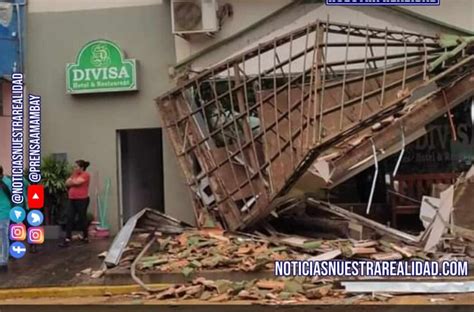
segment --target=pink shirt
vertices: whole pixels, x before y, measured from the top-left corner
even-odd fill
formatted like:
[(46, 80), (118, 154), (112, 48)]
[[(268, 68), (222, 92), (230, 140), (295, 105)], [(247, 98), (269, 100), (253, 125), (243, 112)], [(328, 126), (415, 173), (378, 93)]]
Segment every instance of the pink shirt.
[(85, 199), (89, 197), (89, 189), (90, 177), (89, 173), (84, 171), (84, 172), (79, 173), (77, 174), (73, 174), (71, 178), (76, 179), (80, 177), (85, 180), (85, 182), (78, 186), (72, 186), (69, 188), (68, 195), (69, 199)]

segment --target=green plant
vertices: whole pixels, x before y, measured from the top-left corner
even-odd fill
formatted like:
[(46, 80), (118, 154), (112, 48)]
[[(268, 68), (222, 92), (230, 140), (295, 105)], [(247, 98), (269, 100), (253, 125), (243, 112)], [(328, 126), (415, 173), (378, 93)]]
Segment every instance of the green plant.
[(41, 183), (45, 186), (46, 200), (46, 205), (49, 210), (48, 213), (50, 214), (49, 218), (54, 224), (57, 220), (58, 214), (67, 194), (67, 188), (65, 183), (71, 172), (71, 166), (65, 161), (56, 159), (50, 155), (43, 158), (41, 169), (42, 179)]

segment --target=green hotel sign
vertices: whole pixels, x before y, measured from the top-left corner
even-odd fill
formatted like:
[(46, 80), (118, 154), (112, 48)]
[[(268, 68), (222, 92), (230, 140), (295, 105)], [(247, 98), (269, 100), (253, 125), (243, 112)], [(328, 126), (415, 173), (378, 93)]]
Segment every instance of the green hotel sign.
[(85, 93), (116, 92), (137, 90), (136, 63), (135, 59), (125, 59), (124, 55), (119, 46), (112, 42), (107, 40), (96, 40), (86, 44), (79, 52), (76, 59), (76, 63), (66, 65), (66, 79), (67, 91), (72, 94)]

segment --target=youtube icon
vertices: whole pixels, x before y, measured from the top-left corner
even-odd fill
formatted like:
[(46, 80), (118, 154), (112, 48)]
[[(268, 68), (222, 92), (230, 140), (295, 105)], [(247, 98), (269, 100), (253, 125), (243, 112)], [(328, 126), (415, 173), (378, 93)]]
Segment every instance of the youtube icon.
[(28, 187), (27, 193), (28, 201), (28, 205), (30, 209), (38, 209), (43, 208), (44, 204), (44, 187), (41, 185), (31, 185), (29, 186)]

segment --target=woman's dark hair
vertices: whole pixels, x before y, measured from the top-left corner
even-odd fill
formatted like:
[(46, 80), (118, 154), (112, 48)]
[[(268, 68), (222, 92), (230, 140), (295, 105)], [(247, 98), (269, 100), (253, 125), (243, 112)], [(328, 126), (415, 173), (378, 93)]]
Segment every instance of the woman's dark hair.
[(0, 177), (3, 177), (3, 168), (0, 164)]
[(85, 171), (89, 166), (90, 164), (90, 162), (83, 160), (77, 160), (75, 163), (82, 169)]

